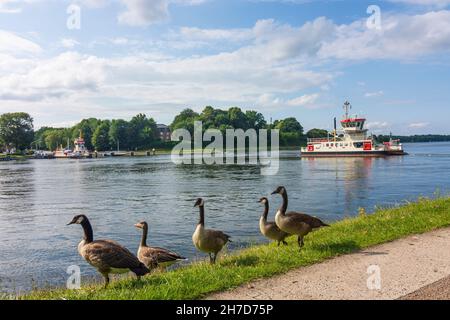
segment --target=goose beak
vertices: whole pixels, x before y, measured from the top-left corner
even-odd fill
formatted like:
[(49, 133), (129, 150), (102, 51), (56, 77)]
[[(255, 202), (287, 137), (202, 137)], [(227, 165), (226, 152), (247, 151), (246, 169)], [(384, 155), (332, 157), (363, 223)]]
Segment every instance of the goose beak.
[(69, 223), (65, 225), (68, 226), (74, 224), (74, 222), (71, 222)]
[(270, 194), (273, 195), (274, 195), (278, 193), (279, 192), (275, 191)]

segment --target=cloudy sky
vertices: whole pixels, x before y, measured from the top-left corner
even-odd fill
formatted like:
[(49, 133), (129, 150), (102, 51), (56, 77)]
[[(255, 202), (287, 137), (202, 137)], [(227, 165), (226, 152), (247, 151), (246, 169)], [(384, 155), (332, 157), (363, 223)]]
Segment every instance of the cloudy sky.
[[(262, 111), (268, 120), (295, 115), (307, 129), (314, 127), (331, 128), (333, 117), (342, 115), (341, 105), (347, 98), (353, 105), (353, 112), (367, 116), (371, 130), (377, 133), (391, 131), (397, 134), (430, 133), (450, 133), (450, 0), (322, 1), (293, 0), (0, 0), (0, 112), (25, 111), (34, 117), (36, 125), (68, 126), (86, 117), (113, 118), (128, 118), (141, 111), (163, 123), (170, 123), (176, 113), (187, 107), (200, 111), (206, 105), (221, 107), (238, 106)], [(369, 5), (376, 5), (381, 9), (380, 20), (375, 10)]]

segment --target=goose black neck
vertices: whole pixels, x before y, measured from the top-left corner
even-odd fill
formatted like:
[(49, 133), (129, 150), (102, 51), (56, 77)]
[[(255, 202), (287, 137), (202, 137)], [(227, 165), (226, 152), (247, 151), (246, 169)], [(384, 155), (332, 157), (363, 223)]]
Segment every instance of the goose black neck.
[(88, 219), (84, 219), (81, 225), (84, 231), (84, 239), (86, 243), (90, 243), (93, 242), (93, 232), (92, 227)]
[(199, 206), (200, 219), (199, 222), (200, 225), (204, 226), (205, 222), (205, 215), (204, 206)]
[(282, 205), (280, 209), (280, 212), (283, 214), (285, 214), (287, 210), (288, 204), (288, 199), (287, 192), (285, 191), (280, 195), (282, 195), (283, 201)]
[(147, 242), (145, 241), (147, 241), (148, 231), (148, 226), (144, 225), (143, 230), (143, 232), (141, 242), (141, 246), (145, 247), (147, 246)]
[(268, 215), (269, 211), (269, 205), (266, 201), (266, 203), (264, 203), (265, 208), (264, 209), (263, 216), (264, 220), (267, 220)]

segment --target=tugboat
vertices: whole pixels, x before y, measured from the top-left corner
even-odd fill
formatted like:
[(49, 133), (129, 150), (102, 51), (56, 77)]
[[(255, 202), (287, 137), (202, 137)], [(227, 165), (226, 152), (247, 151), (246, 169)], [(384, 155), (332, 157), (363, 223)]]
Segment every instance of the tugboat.
[(86, 149), (85, 145), (85, 141), (82, 136), (81, 132), (80, 130), (80, 134), (79, 138), (75, 139), (74, 144), (75, 148), (73, 151), (69, 148), (69, 144), (68, 142), (68, 146), (65, 150), (62, 147), (54, 152), (54, 157), (57, 158), (82, 159), (80, 158), (92, 158), (92, 154)]
[(82, 135), (81, 130), (80, 132), (80, 136), (74, 142), (75, 148), (71, 155), (72, 157), (77, 158), (90, 158), (93, 156), (92, 155), (87, 149), (85, 146), (85, 141)]
[(403, 150), (403, 146), (399, 140), (394, 140), (391, 138), (389, 142), (381, 143), (377, 142), (373, 136), (368, 136), (367, 131), (364, 127), (367, 119), (356, 116), (350, 116), (349, 113), (352, 107), (348, 100), (344, 105), (345, 114), (341, 122), (342, 130), (339, 134), (337, 130), (336, 117), (334, 120), (334, 131), (326, 137), (320, 138), (312, 138), (307, 140), (307, 146), (301, 149), (301, 157), (339, 157), (343, 156), (352, 157), (379, 157), (404, 155), (408, 154)]

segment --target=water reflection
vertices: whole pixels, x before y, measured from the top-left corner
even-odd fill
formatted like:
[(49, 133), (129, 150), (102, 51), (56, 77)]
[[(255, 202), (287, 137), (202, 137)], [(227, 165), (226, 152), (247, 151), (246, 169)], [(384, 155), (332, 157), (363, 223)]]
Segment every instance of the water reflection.
[(301, 160), (307, 165), (306, 170), (317, 179), (321, 179), (325, 176), (329, 181), (332, 176), (334, 179), (332, 188), (335, 192), (335, 197), (338, 198), (342, 197), (344, 204), (341, 212), (345, 215), (351, 215), (353, 208), (353, 204), (355, 200), (363, 200), (368, 198), (370, 194), (370, 178), (375, 159), (373, 158), (354, 158), (347, 157), (343, 158), (309, 158)]

